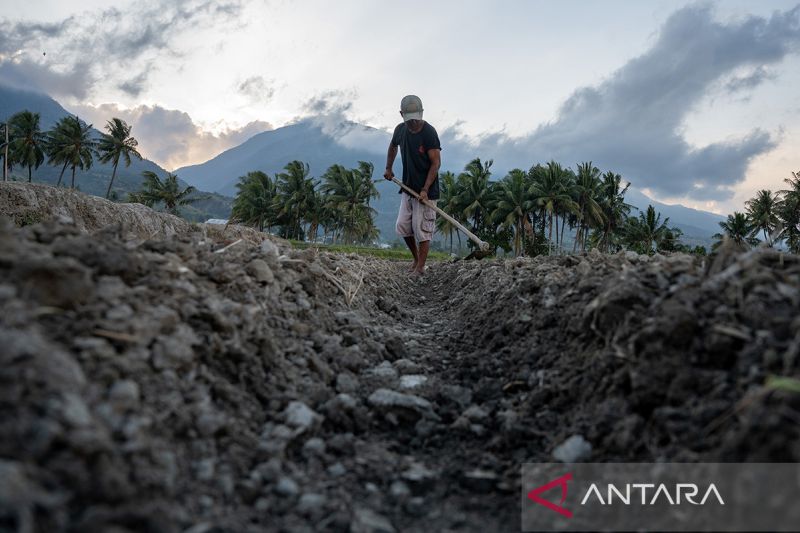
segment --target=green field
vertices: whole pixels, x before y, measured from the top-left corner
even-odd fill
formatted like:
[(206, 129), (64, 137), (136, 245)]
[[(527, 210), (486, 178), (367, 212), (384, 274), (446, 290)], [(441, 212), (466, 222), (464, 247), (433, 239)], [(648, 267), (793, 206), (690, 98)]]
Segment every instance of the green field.
[[(411, 253), (407, 249), (393, 248), (385, 249), (373, 247), (339, 244), (324, 244), (290, 240), (292, 246), (298, 249), (316, 248), (320, 250), (335, 253), (352, 253), (376, 257), (389, 260), (404, 261), (412, 261)], [(449, 254), (443, 252), (431, 251), (427, 259), (434, 261), (450, 260)]]

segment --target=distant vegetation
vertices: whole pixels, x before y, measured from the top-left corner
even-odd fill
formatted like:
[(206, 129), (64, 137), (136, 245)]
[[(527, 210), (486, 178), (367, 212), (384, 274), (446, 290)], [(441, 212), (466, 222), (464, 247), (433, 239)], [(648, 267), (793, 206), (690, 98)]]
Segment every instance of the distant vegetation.
[[(680, 231), (669, 226), (651, 207), (637, 217), (629, 217), (631, 206), (625, 203), (621, 176), (610, 172), (603, 174), (590, 163), (579, 164), (577, 174), (555, 162), (534, 166), (528, 172), (516, 168), (498, 182), (490, 181), (492, 161), (473, 159), (458, 176), (447, 171), (440, 176), (441, 195), (438, 205), (495, 248), (516, 255), (534, 255), (566, 249), (564, 239), (567, 226), (575, 235), (572, 244), (573, 251), (596, 247), (604, 251), (616, 251), (624, 247), (646, 253), (684, 249), (678, 241)], [(273, 179), (263, 172), (251, 172), (240, 178), (231, 217), (234, 221), (269, 231), (274, 229), (285, 238), (352, 244), (370, 243), (378, 237), (370, 200), (377, 197), (372, 164), (361, 161), (355, 170), (333, 165), (317, 180), (310, 176), (306, 164), (293, 160)], [(461, 238), (454, 226), (441, 217), (437, 221), (439, 231), (449, 242), (452, 253), (455, 237), (461, 246)]]
[[(610, 171), (602, 172), (589, 161), (578, 164), (575, 171), (555, 161), (532, 166), (529, 170), (513, 169), (499, 181), (490, 181), (492, 161), (475, 158), (457, 175), (447, 171), (440, 175), (440, 206), (497, 250), (517, 256), (583, 251), (594, 248), (604, 252), (631, 250), (645, 254), (676, 251), (706, 253), (703, 247), (690, 248), (680, 242), (681, 232), (651, 206), (631, 217), (632, 207), (624, 201), (628, 186), (620, 175)], [(294, 160), (273, 177), (257, 170), (240, 177), (231, 215), (233, 221), (280, 234), (285, 238), (354, 245), (373, 243), (379, 236), (371, 201), (378, 197), (373, 164), (361, 161), (356, 169), (332, 164), (319, 179), (310, 176), (308, 164)], [(60, 169), (58, 187), (69, 169), (70, 187), (75, 188), (76, 170), (88, 170), (96, 160), (113, 165), (105, 197), (117, 200), (113, 186), (119, 164), (130, 165), (132, 158), (142, 159), (130, 126), (117, 117), (109, 121), (98, 139), (92, 136), (92, 126), (71, 115), (63, 117), (49, 131), (40, 131), (40, 115), (26, 110), (12, 116), (6, 124), (0, 124), (0, 160), (3, 164), (3, 180), (8, 179), (6, 169), (23, 168), (30, 183), (36, 170), (46, 162)], [(790, 251), (800, 253), (800, 173), (784, 180), (789, 188), (775, 192), (762, 190), (745, 204), (746, 212), (734, 212), (721, 224), (715, 247), (725, 238), (744, 249), (763, 241), (768, 247), (783, 242)], [(165, 208), (176, 215), (180, 206), (185, 216), (202, 218), (202, 210), (189, 207), (189, 203), (219, 205), (220, 199), (200, 196), (193, 187), (182, 188), (177, 176), (169, 173), (163, 179), (151, 171), (144, 171), (142, 189), (129, 194), (128, 200)], [(436, 224), (453, 252), (455, 238), (459, 252), (463, 249), (461, 236), (452, 224), (439, 216)]]
[[(792, 172), (792, 177), (784, 180), (788, 188), (774, 192), (765, 189), (758, 191), (755, 197), (745, 203), (746, 213), (735, 212), (727, 217), (726, 221), (720, 223), (722, 232), (715, 235), (716, 240), (715, 248), (726, 238), (741, 248), (747, 248), (762, 242), (769, 247), (781, 242), (793, 253), (800, 253), (800, 172)], [(763, 241), (758, 240), (759, 234), (763, 237)]]
[[(106, 191), (106, 198), (118, 200), (116, 193), (112, 189), (120, 161), (127, 167), (131, 165), (132, 158), (143, 159), (137, 148), (139, 143), (131, 134), (132, 127), (119, 118), (112, 118), (105, 126), (107, 133), (101, 133), (99, 139), (92, 136), (92, 124), (87, 124), (76, 116), (68, 115), (62, 118), (49, 131), (40, 131), (40, 114), (25, 110), (14, 115), (5, 123), (0, 124), (0, 159), (3, 163), (3, 181), (8, 179), (8, 174), (16, 165), (27, 170), (28, 182), (33, 182), (33, 172), (46, 162), (61, 169), (56, 186), (60, 186), (66, 170), (70, 169), (70, 188), (76, 188), (75, 177), (76, 170), (89, 170), (95, 161), (112, 164), (112, 171)], [(193, 187), (181, 188), (176, 175), (168, 173), (163, 180), (152, 171), (142, 172), (144, 180), (141, 190), (129, 194), (128, 201), (142, 203), (151, 207), (162, 206), (170, 213), (178, 215), (178, 207), (205, 200)]]
[(379, 194), (372, 179), (374, 168), (371, 163), (359, 162), (358, 168), (348, 169), (340, 165), (332, 165), (319, 180), (310, 176), (308, 164), (293, 160), (284, 167), (285, 172), (279, 173), (273, 178), (260, 171), (251, 172), (240, 178), (237, 186), (238, 192), (233, 204), (231, 217), (232, 221), (252, 226), (263, 231), (275, 231), (283, 237), (300, 241), (308, 240), (348, 244), (368, 244), (378, 239), (380, 233), (375, 225), (375, 210), (368, 204)]
[(7, 171), (11, 171), (16, 165), (27, 169), (28, 182), (33, 182), (33, 172), (46, 162), (61, 169), (57, 186), (61, 185), (65, 171), (69, 168), (71, 172), (70, 188), (75, 188), (75, 169), (86, 170), (91, 168), (96, 158), (103, 163), (112, 163), (113, 169), (106, 194), (109, 199), (120, 159), (129, 167), (132, 157), (143, 158), (137, 150), (138, 142), (130, 134), (132, 128), (120, 119), (114, 118), (106, 124), (107, 133), (101, 133), (99, 139), (92, 136), (92, 124), (87, 124), (76, 116), (69, 115), (62, 118), (48, 131), (40, 130), (40, 114), (25, 110), (14, 115), (6, 123), (0, 124), (0, 159), (4, 159), (3, 172), (3, 181), (8, 179)]
[[(554, 161), (533, 166), (527, 171), (515, 168), (499, 181), (490, 181), (492, 162), (476, 158), (468, 163), (460, 174), (445, 172), (440, 175), (440, 197), (438, 205), (498, 250), (518, 256), (583, 251), (593, 248), (606, 252), (630, 250), (645, 254), (679, 251), (700, 254), (707, 253), (701, 245), (691, 248), (680, 242), (682, 233), (650, 205), (632, 217), (632, 207), (624, 201), (629, 184), (623, 184), (622, 176), (611, 171), (602, 172), (590, 162), (579, 163), (576, 172)], [(353, 170), (334, 164), (318, 180), (310, 176), (308, 165), (294, 160), (273, 179), (261, 171), (251, 172), (240, 178), (232, 216), (234, 221), (269, 231), (275, 230), (285, 238), (352, 244), (370, 244), (377, 236), (370, 200), (377, 197), (372, 164), (362, 162)], [(758, 233), (768, 246), (782, 240), (795, 253), (800, 243), (800, 175), (793, 173), (793, 178), (785, 180), (790, 189), (777, 192), (762, 191), (746, 203), (747, 213), (735, 213), (719, 224), (724, 232), (714, 236), (720, 241), (726, 237), (745, 247), (760, 243)], [(461, 237), (455, 227), (440, 216), (436, 224), (453, 252), (454, 238), (462, 250)]]

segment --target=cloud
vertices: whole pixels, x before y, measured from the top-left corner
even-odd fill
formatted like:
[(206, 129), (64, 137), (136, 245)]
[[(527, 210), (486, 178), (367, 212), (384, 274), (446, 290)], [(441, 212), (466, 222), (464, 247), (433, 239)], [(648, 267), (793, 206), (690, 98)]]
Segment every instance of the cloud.
[[(157, 51), (178, 55), (171, 43), (184, 32), (208, 25), (219, 26), (237, 18), (241, 10), (241, 0), (218, 2), (214, 0), (140, 1), (123, 10), (112, 7), (101, 11), (74, 15), (62, 21), (53, 23), (0, 20), (0, 68), (13, 69), (16, 81), (30, 88), (58, 96), (71, 96), (82, 100), (99, 81), (118, 76), (122, 78), (132, 71), (138, 74), (119, 83), (118, 88), (134, 96), (145, 90), (149, 73), (156, 65), (147, 59), (150, 52)], [(81, 83), (69, 83), (63, 86), (55, 82), (60, 78), (80, 77)]]
[(728, 81), (725, 85), (726, 90), (730, 93), (735, 93), (748, 90), (753, 89), (765, 81), (773, 80), (776, 76), (762, 66), (759, 66), (747, 75), (734, 77)]
[(196, 124), (186, 112), (156, 106), (140, 106), (130, 109), (121, 108), (115, 104), (104, 104), (97, 106), (74, 106), (73, 111), (102, 131), (105, 122), (114, 117), (120, 118), (133, 126), (132, 133), (139, 141), (140, 152), (149, 159), (168, 169), (204, 162), (214, 157), (224, 150), (238, 145), (257, 133), (272, 129), (272, 125), (263, 121), (254, 121), (241, 128), (230, 128), (216, 134), (205, 131)]
[(580, 161), (591, 160), (602, 169), (613, 169), (640, 187), (665, 196), (679, 197), (688, 194), (697, 200), (730, 198), (733, 194), (731, 187), (743, 181), (750, 160), (776, 147), (774, 136), (757, 128), (740, 139), (722, 141), (703, 147), (692, 147), (681, 135), (682, 125), (703, 98), (720, 80), (744, 69), (750, 69), (750, 75), (730, 80), (726, 90), (748, 91), (770, 78), (765, 66), (777, 62), (800, 47), (800, 6), (785, 12), (777, 12), (769, 18), (751, 16), (737, 22), (723, 23), (714, 20), (710, 6), (694, 5), (675, 11), (663, 25), (652, 48), (626, 64), (597, 86), (579, 88), (562, 104), (554, 121), (541, 125), (529, 135), (512, 138), (501, 132), (488, 134), (476, 139), (464, 139), (457, 126), (442, 132), (443, 147), (452, 146), (456, 154), (466, 152), (493, 158), (508, 169), (517, 166), (527, 169), (532, 163), (555, 159), (571, 166)]
[[(14, 58), (7, 61), (0, 61), (0, 80), (2, 84), (20, 90), (33, 90), (46, 93), (51, 96), (73, 95), (79, 98), (84, 98), (88, 95), (93, 78), (89, 75), (91, 68), (90, 62), (80, 61), (73, 64), (71, 68), (62, 72), (34, 62)], [(48, 92), (47, 88), (54, 89)]]
[(388, 144), (388, 138), (386, 132), (362, 124), (363, 121), (353, 115), (354, 102), (358, 99), (358, 93), (354, 90), (333, 90), (320, 93), (307, 100), (302, 106), (303, 115), (295, 118), (295, 122), (300, 121), (310, 121), (321, 128), (322, 132), (333, 139), (342, 146), (349, 149), (364, 150), (369, 152), (384, 153)]
[(145, 90), (149, 72), (148, 68), (137, 75), (118, 84), (117, 87), (124, 92), (134, 97), (138, 96)]
[(244, 80), (237, 85), (237, 90), (242, 94), (248, 97), (251, 101), (261, 103), (266, 103), (270, 101), (274, 95), (276, 91), (275, 87), (273, 86), (274, 82), (268, 81), (262, 76), (253, 76)]

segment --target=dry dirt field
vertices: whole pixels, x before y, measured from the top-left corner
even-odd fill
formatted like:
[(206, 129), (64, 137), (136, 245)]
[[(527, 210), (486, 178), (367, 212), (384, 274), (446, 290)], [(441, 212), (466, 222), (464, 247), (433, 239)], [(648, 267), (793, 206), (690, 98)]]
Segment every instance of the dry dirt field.
[(133, 205), (117, 208), (108, 202), (14, 184), (0, 188), (0, 354), (0, 531), (203, 532), (309, 531), (519, 531), (520, 463), (542, 461), (800, 461), (800, 394), (767, 386), (768, 377), (800, 375), (800, 258), (768, 249), (722, 254), (706, 264), (690, 256), (585, 255), (433, 264), (422, 281), (407, 278), (405, 265), (372, 258), (293, 250), (286, 244), (242, 228), (216, 229), (190, 225)]

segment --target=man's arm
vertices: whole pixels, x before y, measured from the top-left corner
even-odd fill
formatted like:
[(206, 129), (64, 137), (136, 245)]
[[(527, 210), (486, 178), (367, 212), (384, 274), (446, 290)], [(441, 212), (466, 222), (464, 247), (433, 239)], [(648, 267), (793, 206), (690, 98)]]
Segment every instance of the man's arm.
[(398, 146), (390, 143), (387, 154), (386, 167), (384, 175), (384, 179), (390, 180), (395, 176), (392, 169), (394, 161), (398, 152)]
[(428, 200), (427, 192), (437, 178), (441, 163), (441, 153), (440, 149), (429, 149), (427, 153), (431, 163), (425, 183), (420, 193), (420, 197), (423, 201)]

